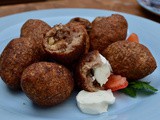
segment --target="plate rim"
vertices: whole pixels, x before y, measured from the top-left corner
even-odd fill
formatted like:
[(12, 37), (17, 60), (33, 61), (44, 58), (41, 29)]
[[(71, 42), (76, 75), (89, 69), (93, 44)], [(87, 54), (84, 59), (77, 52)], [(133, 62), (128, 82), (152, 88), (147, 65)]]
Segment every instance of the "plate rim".
[[(63, 10), (67, 11), (65, 10), (69, 11), (73, 10), (80, 11), (94, 11), (99, 12), (97, 11), (101, 12), (105, 12), (103, 11), (108, 12), (118, 13), (126, 15), (133, 17), (135, 17), (145, 20), (156, 23), (160, 24), (157, 22), (144, 17), (136, 15), (123, 12), (116, 11), (112, 10), (103, 9), (89, 8), (51, 8), (49, 9), (45, 9), (35, 10), (22, 12), (9, 15), (0, 17), (0, 25), (3, 18), (4, 19), (9, 19), (13, 17), (22, 16), (32, 13), (35, 14), (36, 13), (48, 11), (63, 11)], [(136, 0), (138, 1), (140, 0)]]
[(143, 0), (137, 0), (138, 4), (143, 8), (148, 11), (158, 16), (160, 16), (160, 12), (158, 12), (151, 9), (154, 8), (150, 6), (146, 6), (142, 1)]
[(22, 16), (32, 12), (33, 14), (33, 11), (35, 15), (36, 12), (46, 11), (50, 10), (48, 11), (59, 10), (78, 10), (76, 11), (82, 10), (86, 10), (84, 11), (88, 10), (91, 11), (89, 10), (93, 11), (97, 10), (96, 11), (104, 12), (119, 13), (123, 15), (131, 16), (132, 17), (136, 17), (136, 18), (144, 20), (148, 22), (151, 22), (156, 25), (160, 25), (160, 24), (154, 21), (141, 17), (134, 15), (133, 15), (126, 13), (114, 11), (109, 10), (95, 9), (88, 9), (84, 8), (86, 9), (80, 8), (60, 8), (58, 9), (52, 9), (38, 10), (30, 11), (16, 14), (7, 16), (0, 18), (0, 26), (1, 24), (1, 20), (4, 19), (9, 19), (13, 17), (17, 17), (17, 14), (19, 16), (23, 15)]

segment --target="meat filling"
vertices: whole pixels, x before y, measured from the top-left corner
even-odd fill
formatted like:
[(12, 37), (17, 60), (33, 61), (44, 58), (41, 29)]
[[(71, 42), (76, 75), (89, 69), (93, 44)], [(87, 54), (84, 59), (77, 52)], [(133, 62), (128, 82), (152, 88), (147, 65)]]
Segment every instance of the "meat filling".
[(100, 89), (100, 84), (95, 80), (94, 73), (93, 69), (97, 67), (102, 65), (103, 64), (99, 56), (99, 52), (98, 51), (94, 51), (90, 53), (85, 57), (83, 58), (85, 59), (82, 59), (80, 67), (81, 67), (79, 73), (81, 74), (81, 78), (80, 81), (79, 81), (81, 85), (79, 85), (83, 87), (82, 88), (88, 91), (98, 91), (96, 90)]
[(93, 69), (97, 67), (102, 65), (102, 62), (98, 54), (97, 54), (93, 56), (92, 57), (91, 61), (87, 62), (86, 63), (83, 67), (82, 70), (83, 70), (82, 73), (83, 77), (87, 80), (86, 81), (85, 83), (90, 86), (94, 89), (95, 89), (95, 90), (100, 88), (100, 85), (96, 80), (94, 76), (94, 72)]
[(73, 50), (74, 50), (77, 45), (81, 44), (80, 38), (81, 40), (83, 36), (82, 36), (81, 32), (75, 32), (77, 31), (73, 28), (68, 27), (70, 26), (63, 25), (59, 24), (61, 25), (57, 25), (54, 27), (46, 34), (47, 44), (44, 45), (47, 46), (48, 50), (50, 51), (59, 52), (57, 53), (65, 52), (69, 52)]
[(108, 81), (108, 77), (110, 76), (112, 70), (110, 65), (108, 61), (97, 51), (92, 51), (84, 56), (81, 61), (80, 60), (79, 66), (77, 71), (78, 75), (79, 78), (77, 79), (79, 80), (78, 83), (80, 87), (84, 90), (92, 92), (94, 92), (98, 90), (103, 89), (103, 85)]

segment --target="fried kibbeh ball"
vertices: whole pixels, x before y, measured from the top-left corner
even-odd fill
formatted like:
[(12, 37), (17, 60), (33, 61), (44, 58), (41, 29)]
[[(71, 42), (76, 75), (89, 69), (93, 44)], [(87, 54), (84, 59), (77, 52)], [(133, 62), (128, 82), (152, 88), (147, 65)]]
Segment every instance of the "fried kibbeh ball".
[(61, 65), (55, 63), (45, 62), (36, 62), (38, 63), (34, 63), (26, 68), (23, 73), (21, 79), (21, 85), (22, 89), (27, 96), (35, 103), (41, 106), (52, 106), (60, 103), (64, 101), (70, 96), (72, 91), (74, 87), (74, 81), (72, 77), (71, 73), (68, 69)]
[[(74, 17), (76, 18), (72, 18), (69, 22), (70, 23), (78, 23), (84, 26), (87, 31), (88, 35), (90, 33), (91, 29), (91, 22), (88, 20), (84, 18), (78, 17)], [(90, 48), (90, 44), (89, 35), (86, 40), (85, 54), (86, 53), (88, 53)]]
[(127, 41), (119, 41), (114, 43), (113, 43), (106, 48), (103, 52), (103, 54), (110, 63), (112, 67), (113, 71), (113, 73), (121, 75), (128, 78), (128, 80), (137, 80), (143, 78), (148, 75), (152, 73), (156, 68), (157, 67), (156, 62), (153, 56), (147, 47), (139, 43)]
[(30, 19), (26, 21), (21, 28), (21, 35), (19, 36), (24, 37), (30, 37), (34, 40), (35, 40), (37, 47), (37, 48), (43, 57), (44, 55), (45, 57), (45, 51), (44, 51), (42, 43), (43, 43), (44, 35), (44, 34), (50, 30), (51, 28), (51, 26), (50, 26), (45, 22), (41, 20), (35, 19)]
[[(104, 89), (103, 86), (101, 86), (94, 75), (94, 69), (102, 65), (103, 63), (101, 58), (100, 55), (99, 51), (95, 50), (96, 51), (92, 51), (87, 54), (85, 54), (79, 62), (76, 69), (75, 76), (77, 77), (75, 77), (79, 88), (87, 91), (93, 92), (97, 91), (101, 89)], [(100, 76), (102, 76), (101, 74)]]
[(31, 37), (37, 39), (37, 42), (39, 38), (43, 38), (45, 33), (49, 31), (51, 28), (51, 26), (50, 26), (45, 22), (41, 20), (37, 19), (30, 19), (26, 21), (21, 28), (21, 37)]
[(125, 18), (121, 15), (117, 14), (113, 14), (112, 16), (106, 17), (99, 17), (95, 18), (95, 19), (92, 23), (92, 28), (90, 34), (90, 38), (91, 50), (99, 50), (100, 52), (100, 53), (109, 45), (117, 41), (121, 41), (126, 39), (127, 34), (128, 24)]
[(49, 55), (55, 60), (66, 65), (69, 64), (73, 63), (73, 61), (77, 60), (80, 56), (84, 54), (86, 46), (86, 40), (88, 39), (88, 35), (86, 29), (82, 25), (75, 23), (69, 23), (71, 24), (61, 25), (63, 24), (56, 25), (49, 31), (46, 33), (45, 38), (43, 43), (44, 47), (44, 48)]
[(79, 23), (85, 26), (85, 27), (88, 33), (90, 31), (91, 27), (91, 22), (88, 20), (84, 18), (78, 17), (74, 17), (76, 18), (73, 18), (68, 22), (71, 23), (69, 22), (74, 23)]
[(36, 49), (34, 41), (29, 38), (21, 37), (22, 38), (17, 38), (10, 41), (3, 51), (1, 56), (1, 60), (0, 71), (2, 80), (11, 88), (17, 90), (15, 89), (20, 89), (20, 81), (21, 75), (24, 69), (29, 65), (39, 60), (40, 59), (39, 56), (38, 52), (36, 50), (38, 49)]

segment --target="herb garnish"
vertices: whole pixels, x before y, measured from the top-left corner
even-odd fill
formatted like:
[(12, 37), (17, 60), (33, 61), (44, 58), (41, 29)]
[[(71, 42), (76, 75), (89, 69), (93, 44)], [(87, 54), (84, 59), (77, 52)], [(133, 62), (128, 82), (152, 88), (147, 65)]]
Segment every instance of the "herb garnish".
[(128, 86), (125, 88), (121, 90), (120, 91), (132, 97), (136, 97), (136, 96), (138, 92), (142, 93), (146, 95), (154, 94), (157, 90), (158, 92), (158, 89), (154, 88), (154, 87), (150, 85), (149, 86), (150, 82), (138, 81), (133, 81), (135, 82), (130, 82)]

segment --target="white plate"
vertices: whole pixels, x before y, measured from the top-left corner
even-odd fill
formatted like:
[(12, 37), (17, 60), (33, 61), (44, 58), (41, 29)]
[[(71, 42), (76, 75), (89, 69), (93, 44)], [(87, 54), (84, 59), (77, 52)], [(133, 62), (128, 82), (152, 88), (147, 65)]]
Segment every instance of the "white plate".
[[(21, 92), (19, 93), (10, 91), (3, 82), (4, 81), (0, 80), (0, 112), (1, 120), (37, 120), (35, 119), (42, 120), (71, 120), (69, 119), (76, 120), (152, 120), (160, 120), (160, 105), (159, 100), (160, 102), (160, 93), (155, 94), (150, 96), (139, 96), (135, 98), (132, 98), (120, 93), (113, 93), (116, 97), (116, 103), (110, 106), (108, 112), (100, 115), (89, 115), (81, 113), (77, 107), (75, 99), (76, 91), (68, 100), (61, 104), (51, 108), (40, 108), (32, 104), (32, 102)], [(42, 19), (48, 23), (52, 26), (57, 23), (66, 23), (72, 18), (77, 16), (86, 18), (91, 21), (97, 16), (109, 16), (114, 13), (118, 13), (117, 12), (101, 10), (89, 9), (52, 9), (48, 10), (45, 10), (28, 12), (9, 16), (0, 18), (0, 54), (4, 48), (10, 40), (14, 38), (19, 37), (21, 25), (28, 19), (33, 18)], [(130, 33), (134, 32), (137, 33), (140, 39), (140, 42), (148, 47), (157, 61), (159, 67), (160, 62), (160, 42), (159, 38), (160, 32), (160, 24), (146, 19), (123, 13), (118, 14), (124, 15), (127, 20), (129, 25), (129, 31)], [(152, 85), (160, 90), (160, 78), (159, 74), (160, 68), (158, 67), (151, 75), (143, 79), (147, 81), (151, 81), (151, 85)]]
[(149, 0), (137, 0), (138, 4), (145, 9), (155, 14), (160, 16), (160, 8), (158, 8), (150, 4)]

